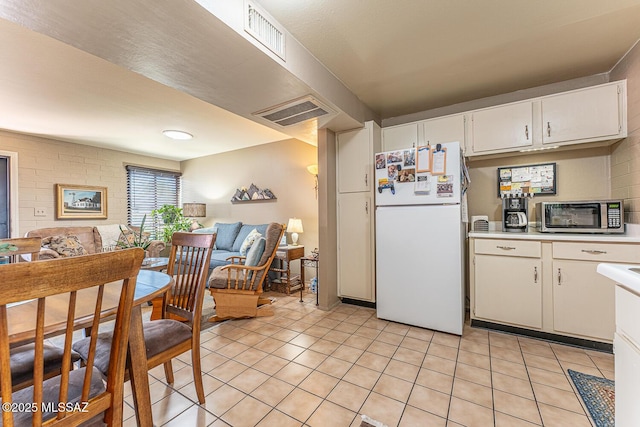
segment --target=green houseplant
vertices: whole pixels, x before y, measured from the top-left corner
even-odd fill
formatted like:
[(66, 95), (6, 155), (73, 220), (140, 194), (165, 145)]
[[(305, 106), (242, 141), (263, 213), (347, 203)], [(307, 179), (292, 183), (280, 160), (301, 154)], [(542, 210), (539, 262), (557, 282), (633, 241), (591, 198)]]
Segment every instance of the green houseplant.
[(122, 239), (117, 242), (117, 247), (123, 248), (140, 247), (145, 250), (149, 247), (151, 243), (148, 237), (148, 234), (144, 234), (144, 227), (146, 219), (146, 214), (145, 214), (142, 221), (138, 232), (133, 231), (128, 226), (126, 230), (120, 226), (120, 231), (125, 238), (123, 241)]
[(18, 249), (16, 246), (10, 243), (0, 243), (0, 253), (12, 251), (17, 251)]
[(190, 231), (191, 224), (191, 220), (183, 216), (182, 208), (173, 205), (165, 204), (161, 208), (153, 210), (152, 213), (156, 219), (159, 215), (164, 225), (161, 238), (165, 242), (169, 243), (174, 232), (181, 231)]

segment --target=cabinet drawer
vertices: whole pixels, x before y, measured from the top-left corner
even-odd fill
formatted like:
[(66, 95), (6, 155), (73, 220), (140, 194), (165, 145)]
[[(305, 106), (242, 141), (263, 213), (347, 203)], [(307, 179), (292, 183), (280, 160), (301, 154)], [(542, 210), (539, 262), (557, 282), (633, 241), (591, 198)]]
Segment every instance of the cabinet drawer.
[(598, 243), (585, 243), (553, 242), (552, 246), (553, 250), (553, 258), (558, 259), (569, 259), (604, 262), (635, 263), (640, 263), (640, 245), (624, 244)]
[(616, 326), (617, 332), (625, 335), (636, 343), (640, 343), (640, 322), (638, 322), (638, 313), (640, 313), (640, 296), (639, 296), (619, 286), (615, 286)]
[(508, 240), (486, 239), (479, 239), (475, 241), (475, 253), (478, 254), (501, 255), (505, 256), (528, 257), (534, 257), (536, 258), (541, 256), (541, 243), (538, 241), (524, 241)]

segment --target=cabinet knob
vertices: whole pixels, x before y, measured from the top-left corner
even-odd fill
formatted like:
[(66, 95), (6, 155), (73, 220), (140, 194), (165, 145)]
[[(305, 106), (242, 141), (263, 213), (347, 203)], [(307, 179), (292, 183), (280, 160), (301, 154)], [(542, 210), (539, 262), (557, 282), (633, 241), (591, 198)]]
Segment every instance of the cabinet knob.
[(547, 136), (550, 137), (551, 137), (551, 131), (550, 122), (547, 122)]
[(562, 279), (561, 270), (562, 269), (558, 268), (558, 272), (557, 276), (558, 280), (558, 285), (560, 286), (562, 284), (561, 281)]
[(538, 274), (537, 267), (534, 267), (534, 283), (537, 283), (538, 278)]
[(517, 249), (515, 247), (505, 246), (498, 246), (500, 245), (496, 246), (498, 249), (507, 250), (513, 250)]
[(525, 125), (525, 134), (527, 141), (529, 138), (529, 134), (528, 125)]

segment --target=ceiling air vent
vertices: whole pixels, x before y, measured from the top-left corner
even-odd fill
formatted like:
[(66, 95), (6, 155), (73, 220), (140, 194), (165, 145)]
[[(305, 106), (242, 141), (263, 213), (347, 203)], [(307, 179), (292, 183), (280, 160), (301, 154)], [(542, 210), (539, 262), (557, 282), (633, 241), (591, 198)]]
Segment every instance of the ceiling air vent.
[(333, 110), (321, 103), (312, 96), (307, 96), (273, 107), (272, 107), (253, 114), (281, 126), (288, 126), (329, 114), (334, 114)]
[(245, 1), (245, 31), (253, 37), (259, 42), (278, 56), (285, 61), (285, 37), (284, 32), (281, 26), (264, 12), (256, 8), (255, 4), (249, 1)]

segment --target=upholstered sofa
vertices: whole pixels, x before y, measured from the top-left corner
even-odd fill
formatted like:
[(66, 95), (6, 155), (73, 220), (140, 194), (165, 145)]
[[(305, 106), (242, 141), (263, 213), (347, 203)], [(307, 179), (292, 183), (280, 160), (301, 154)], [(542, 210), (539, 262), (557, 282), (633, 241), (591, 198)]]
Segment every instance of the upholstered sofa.
[(242, 246), (249, 235), (254, 229), (263, 236), (265, 235), (267, 228), (269, 224), (258, 224), (260, 225), (244, 224), (241, 222), (233, 223), (216, 223), (213, 227), (207, 228), (203, 228), (193, 231), (199, 233), (217, 233), (214, 249), (212, 253), (210, 264), (210, 271), (216, 267), (229, 264), (228, 258), (234, 256), (242, 256), (247, 255), (241, 253)]
[[(79, 226), (42, 228), (29, 231), (25, 237), (39, 237), (43, 239), (43, 243), (47, 242), (50, 237), (62, 236), (66, 237), (73, 236), (77, 237), (77, 241), (84, 249), (89, 254), (98, 253), (107, 250), (113, 250), (116, 246), (117, 241), (120, 234), (120, 224), (114, 224), (105, 226)], [(160, 252), (165, 248), (165, 243), (157, 240), (153, 240), (147, 249), (149, 256), (158, 257)], [(57, 251), (49, 248), (43, 247), (40, 252), (39, 259), (47, 259), (58, 258), (64, 255)], [(73, 255), (73, 247), (69, 255)]]

